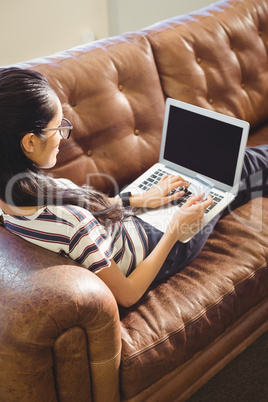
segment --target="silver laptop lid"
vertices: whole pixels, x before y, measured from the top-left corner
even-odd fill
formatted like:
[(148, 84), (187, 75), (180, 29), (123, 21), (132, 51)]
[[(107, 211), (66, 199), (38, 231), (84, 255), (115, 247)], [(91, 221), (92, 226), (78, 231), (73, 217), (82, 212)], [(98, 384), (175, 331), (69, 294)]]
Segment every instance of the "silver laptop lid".
[(231, 192), (236, 195), (243, 165), (245, 151), (248, 137), (249, 127), (249, 123), (220, 113), (209, 110), (176, 100), (168, 98), (166, 102), (166, 107), (164, 119), (160, 153), (159, 162), (181, 173), (194, 178), (196, 174), (200, 174), (213, 182), (215, 187), (223, 191)]

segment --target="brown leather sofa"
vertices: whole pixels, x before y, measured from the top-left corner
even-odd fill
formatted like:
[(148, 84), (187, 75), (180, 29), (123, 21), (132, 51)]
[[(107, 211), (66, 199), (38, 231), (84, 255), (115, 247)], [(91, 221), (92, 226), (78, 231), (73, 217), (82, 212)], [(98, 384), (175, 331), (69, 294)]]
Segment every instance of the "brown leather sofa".
[[(69, 260), (28, 243), (0, 227), (0, 304), (0, 401), (47, 401), (162, 401), (185, 400), (248, 345), (267, 330), (268, 304), (268, 198), (259, 196), (220, 220), (200, 255), (180, 273), (148, 291), (136, 305), (127, 309), (119, 309), (109, 289), (92, 273)], [(203, 10), (161, 22), (147, 29), (96, 42), (20, 65), (36, 69), (45, 75), (60, 97), (65, 115), (75, 125), (71, 139), (62, 143), (57, 166), (49, 173), (57, 177), (66, 177), (79, 184), (88, 183), (113, 194), (130, 182), (158, 159), (165, 98), (172, 97), (249, 121), (251, 128), (249, 146), (268, 142), (268, 0), (228, 0), (219, 2)]]

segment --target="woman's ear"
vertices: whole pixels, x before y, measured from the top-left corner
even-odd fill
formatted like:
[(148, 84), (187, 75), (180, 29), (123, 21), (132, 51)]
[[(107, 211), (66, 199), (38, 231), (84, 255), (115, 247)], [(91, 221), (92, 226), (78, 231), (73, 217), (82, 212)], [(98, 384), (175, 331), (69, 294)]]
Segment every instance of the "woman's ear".
[(33, 154), (35, 149), (35, 143), (36, 137), (34, 133), (28, 133), (26, 134), (25, 134), (21, 141), (22, 150), (23, 150), (25, 154)]

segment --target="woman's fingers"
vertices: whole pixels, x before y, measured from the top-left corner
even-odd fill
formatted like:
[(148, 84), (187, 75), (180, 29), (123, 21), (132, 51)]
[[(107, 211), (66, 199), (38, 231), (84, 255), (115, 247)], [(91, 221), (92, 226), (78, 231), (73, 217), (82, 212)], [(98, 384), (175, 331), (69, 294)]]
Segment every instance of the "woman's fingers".
[(200, 212), (200, 213), (204, 214), (206, 209), (211, 205), (213, 204), (213, 201), (211, 196), (209, 195), (206, 200), (203, 200), (202, 196), (203, 198), (204, 193), (200, 193), (202, 194), (192, 196), (186, 203), (185, 206), (186, 208), (197, 207)]
[[(156, 186), (160, 187), (163, 192), (164, 197), (165, 196), (170, 196), (174, 191), (175, 190), (179, 189), (188, 188), (190, 184), (185, 180), (179, 176), (171, 175), (165, 175), (167, 176), (163, 176), (157, 184)], [(175, 197), (174, 199), (178, 198), (179, 197)]]
[[(180, 198), (185, 194), (184, 190), (188, 188), (190, 183), (185, 180), (179, 175), (164, 175), (157, 184), (145, 193), (145, 200), (146, 207), (151, 208), (155, 208), (162, 205), (169, 203)], [(213, 203), (212, 198), (209, 196), (205, 201), (202, 198), (204, 194), (200, 194), (192, 197), (186, 202), (184, 211), (186, 212), (186, 209), (197, 204), (202, 204), (202, 207), (198, 207), (200, 214), (204, 214), (207, 207)]]
[(185, 191), (183, 190), (179, 191), (177, 191), (174, 193), (165, 197), (165, 203), (169, 203), (178, 199), (182, 197), (185, 193)]

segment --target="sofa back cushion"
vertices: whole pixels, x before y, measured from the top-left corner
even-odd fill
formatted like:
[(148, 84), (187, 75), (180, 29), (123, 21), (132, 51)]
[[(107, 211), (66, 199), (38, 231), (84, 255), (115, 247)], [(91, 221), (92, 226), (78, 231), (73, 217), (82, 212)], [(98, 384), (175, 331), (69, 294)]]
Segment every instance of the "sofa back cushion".
[(57, 54), (51, 57), (39, 59), (21, 66), (36, 69), (45, 75), (58, 95), (62, 103), (64, 115), (72, 122), (74, 127), (70, 140), (61, 142), (61, 149), (56, 166), (50, 173), (57, 177), (66, 177), (81, 185), (85, 183), (95, 186), (104, 191), (114, 193), (127, 184), (158, 160), (164, 109), (164, 100), (158, 74), (150, 44), (143, 35), (134, 33), (111, 39), (100, 41)]
[(229, 0), (227, 1), (220, 1), (205, 9), (183, 16), (174, 18), (157, 24), (145, 30), (152, 47), (165, 97), (170, 97), (191, 103), (248, 121), (253, 128), (267, 120), (268, 100), (268, 60), (267, 56), (268, 44), (268, 9), (267, 0), (245, 0), (239, 1)]
[(64, 114), (74, 125), (73, 133), (68, 141), (62, 141), (57, 165), (49, 172), (56, 177), (67, 177), (79, 185), (89, 184), (111, 194), (115, 194), (158, 160), (165, 103), (166, 97), (171, 97), (248, 121), (253, 129), (267, 122), (268, 98), (268, 60), (267, 56), (268, 44), (268, 11), (267, 0), (228, 0), (219, 2), (198, 12), (170, 19), (135, 33), (131, 33), (81, 46), (49, 57), (22, 64), (21, 66), (33, 68), (43, 73), (48, 79), (62, 102)]

